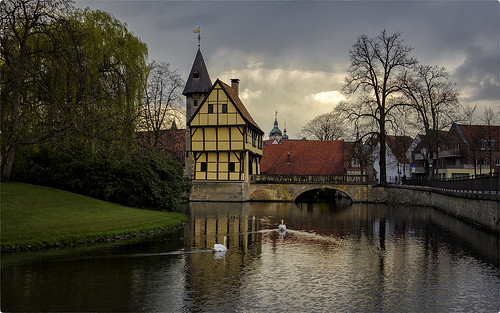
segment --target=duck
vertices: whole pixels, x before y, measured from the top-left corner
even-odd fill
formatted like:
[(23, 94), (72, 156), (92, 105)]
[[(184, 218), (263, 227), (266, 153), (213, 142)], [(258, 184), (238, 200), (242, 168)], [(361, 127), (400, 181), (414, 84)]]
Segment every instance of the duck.
[(211, 249), (215, 252), (220, 252), (227, 251), (226, 242), (226, 236), (224, 236), (223, 244), (217, 244), (219, 243), (214, 244), (213, 248)]
[(286, 225), (285, 225), (283, 220), (281, 220), (281, 223), (278, 228), (280, 232), (281, 231), (286, 231)]

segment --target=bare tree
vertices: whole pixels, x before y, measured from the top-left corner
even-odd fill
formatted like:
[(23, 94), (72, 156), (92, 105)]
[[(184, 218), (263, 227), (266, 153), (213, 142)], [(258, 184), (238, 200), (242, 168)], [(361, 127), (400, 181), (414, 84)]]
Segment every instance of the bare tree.
[(302, 128), (301, 132), (302, 136), (316, 140), (337, 140), (343, 138), (345, 134), (344, 133), (343, 120), (339, 115), (334, 112), (330, 112), (328, 113), (322, 114), (307, 122)]
[(351, 63), (348, 69), (348, 74), (342, 91), (348, 97), (357, 94), (355, 103), (345, 103), (337, 108), (349, 119), (353, 121), (367, 122), (376, 125), (375, 134), (381, 143), (380, 147), (380, 179), (383, 184), (387, 183), (386, 166), (386, 143), (387, 124), (393, 122), (395, 118), (393, 114), (396, 108), (402, 105), (398, 96), (400, 88), (399, 74), (416, 65), (417, 60), (409, 55), (413, 47), (405, 45), (401, 37), (401, 33), (397, 32), (391, 35), (385, 29), (375, 38), (370, 38), (365, 35), (360, 36), (349, 52)]
[(488, 160), (489, 168), (489, 172), (491, 176), (493, 172), (493, 168), (495, 160), (495, 156), (494, 152), (499, 149), (494, 144), (498, 145), (499, 133), (498, 129), (498, 125), (500, 120), (500, 111), (495, 112), (492, 107), (486, 107), (483, 112), (481, 120), (486, 126), (486, 130), (485, 137), (481, 139), (481, 148), (485, 153)]
[(169, 128), (175, 121), (177, 112), (182, 106), (182, 90), (183, 84), (182, 80), (177, 72), (170, 69), (170, 64), (163, 62), (158, 63), (153, 61), (150, 65), (149, 73), (147, 81), (147, 86), (144, 98), (142, 114), (143, 128), (147, 131), (149, 143), (156, 147), (159, 143), (161, 130)]
[(438, 166), (438, 155), (439, 131), (449, 127), (454, 122), (458, 119), (457, 111), (458, 101), (458, 94), (455, 90), (454, 84), (448, 81), (449, 75), (444, 68), (435, 66), (426, 66), (420, 65), (409, 71), (403, 73), (401, 78), (402, 86), (402, 91), (405, 97), (405, 101), (417, 114), (416, 124), (421, 126), (428, 141), (428, 148), (430, 160), (426, 160), (427, 178), (432, 180), (433, 172), (430, 168), (430, 163), (434, 163), (437, 170)]
[(477, 104), (472, 105), (468, 103), (467, 104), (461, 105), (460, 120), (461, 122), (465, 122), (467, 125), (471, 125), (475, 124), (476, 119), (475, 114), (476, 109), (477, 111)]

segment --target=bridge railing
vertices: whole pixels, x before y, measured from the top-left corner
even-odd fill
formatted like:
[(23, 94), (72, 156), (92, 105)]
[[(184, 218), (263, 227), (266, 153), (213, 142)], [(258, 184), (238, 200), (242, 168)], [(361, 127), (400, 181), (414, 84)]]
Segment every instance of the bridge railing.
[(364, 184), (368, 182), (368, 175), (284, 175), (262, 174), (255, 174), (251, 176), (251, 182), (266, 183), (345, 183), (360, 184)]

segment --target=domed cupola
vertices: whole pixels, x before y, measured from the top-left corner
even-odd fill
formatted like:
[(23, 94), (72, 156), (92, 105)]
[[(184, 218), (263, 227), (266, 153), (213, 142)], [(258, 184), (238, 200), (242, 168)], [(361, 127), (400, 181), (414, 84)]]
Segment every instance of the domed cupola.
[(282, 136), (282, 132), (279, 128), (278, 126), (277, 115), (277, 111), (275, 114), (274, 128), (270, 131), (269, 135), (269, 139), (274, 139), (278, 141), (280, 141)]
[(289, 139), (289, 136), (287, 135), (286, 124), (285, 122), (285, 127), (284, 127), (282, 139)]

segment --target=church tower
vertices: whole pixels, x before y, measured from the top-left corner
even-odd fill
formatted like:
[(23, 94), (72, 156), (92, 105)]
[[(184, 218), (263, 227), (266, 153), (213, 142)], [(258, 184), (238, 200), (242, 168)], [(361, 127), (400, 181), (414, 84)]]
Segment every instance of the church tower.
[(186, 97), (186, 158), (185, 167), (186, 171), (185, 173), (187, 177), (191, 177), (191, 171), (193, 160), (191, 149), (190, 129), (187, 123), (192, 117), (192, 116), (209, 92), (212, 86), (211, 80), (200, 49), (200, 45), (198, 45), (198, 50), (182, 94)]

